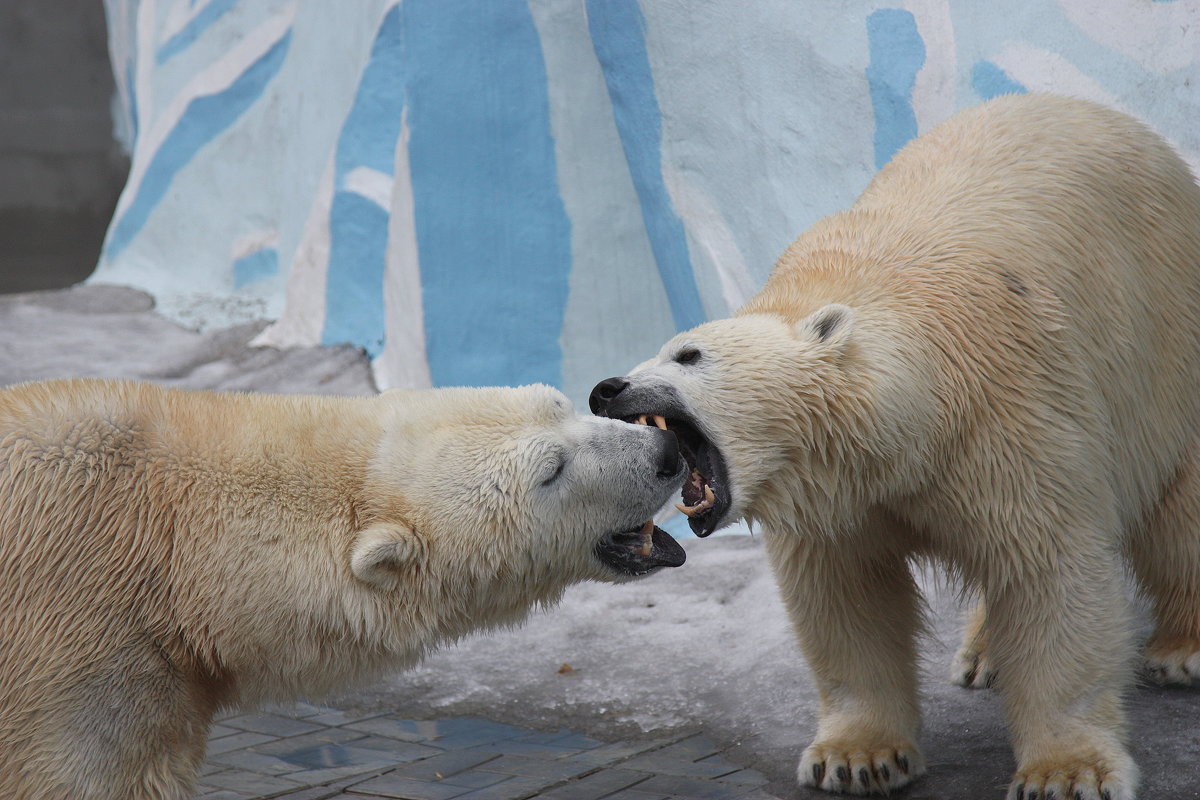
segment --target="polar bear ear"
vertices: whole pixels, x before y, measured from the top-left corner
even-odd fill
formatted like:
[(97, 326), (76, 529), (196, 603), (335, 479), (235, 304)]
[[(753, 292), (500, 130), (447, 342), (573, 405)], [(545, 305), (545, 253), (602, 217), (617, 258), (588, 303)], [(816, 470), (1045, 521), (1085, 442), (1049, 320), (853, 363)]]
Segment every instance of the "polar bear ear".
[(842, 350), (849, 341), (854, 325), (855, 312), (851, 307), (838, 303), (832, 303), (824, 306), (796, 323), (795, 328), (797, 335), (803, 338), (811, 338), (819, 343)]
[(397, 586), (404, 568), (419, 561), (422, 549), (420, 540), (411, 528), (402, 524), (389, 523), (371, 526), (358, 533), (351, 552), (350, 565), (352, 573), (359, 579), (380, 589), (389, 590)]

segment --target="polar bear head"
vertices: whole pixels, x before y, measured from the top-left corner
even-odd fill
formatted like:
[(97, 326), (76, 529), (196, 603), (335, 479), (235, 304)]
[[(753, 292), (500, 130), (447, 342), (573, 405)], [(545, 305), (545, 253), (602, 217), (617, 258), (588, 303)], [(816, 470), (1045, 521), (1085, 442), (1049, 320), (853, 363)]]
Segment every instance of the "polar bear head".
[(684, 563), (684, 549), (649, 521), (679, 487), (685, 466), (672, 433), (574, 413), (569, 401), (555, 389), (541, 385), (518, 388), (468, 388), (390, 392), (379, 398), (390, 405), (385, 434), (370, 468), (371, 495), (387, 499), (379, 515), (388, 522), (363, 528), (352, 547), (351, 568), (356, 577), (385, 590), (406, 583), (406, 577), (423, 576), (439, 581), (443, 591), (459, 592), (500, 608), (551, 601), (567, 584), (588, 579), (620, 581)]
[(742, 517), (768, 522), (808, 514), (830, 515), (862, 501), (864, 493), (884, 490), (864, 484), (909, 445), (910, 432), (896, 420), (919, 419), (918, 396), (900, 386), (914, 383), (902, 374), (910, 370), (886, 351), (887, 345), (878, 329), (863, 331), (855, 308), (831, 302), (796, 319), (780, 313), (748, 313), (702, 325), (673, 337), (655, 356), (625, 376), (599, 382), (589, 400), (594, 414), (630, 421), (649, 421), (659, 416), (676, 435), (689, 468), (679, 509), (689, 516), (691, 529), (701, 537)]

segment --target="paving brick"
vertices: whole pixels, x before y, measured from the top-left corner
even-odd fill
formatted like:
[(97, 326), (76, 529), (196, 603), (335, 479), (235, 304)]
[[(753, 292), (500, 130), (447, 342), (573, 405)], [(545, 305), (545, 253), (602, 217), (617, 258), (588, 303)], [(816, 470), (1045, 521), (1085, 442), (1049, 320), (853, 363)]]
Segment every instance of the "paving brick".
[(752, 787), (757, 787), (766, 784), (769, 780), (766, 776), (756, 770), (744, 769), (739, 769), (738, 771), (718, 777), (719, 782), (734, 784), (741, 786)]
[(657, 754), (669, 757), (689, 761), (699, 761), (720, 752), (721, 748), (706, 736), (696, 734), (661, 749)]
[(234, 735), (240, 731), (237, 729), (218, 724), (215, 724), (210, 727), (207, 738), (210, 741), (230, 735)]
[(657, 751), (633, 757), (621, 764), (625, 768), (647, 772), (701, 778), (715, 778), (737, 771), (738, 767), (732, 764), (709, 763), (704, 761), (687, 761), (660, 755), (665, 751)]
[(353, 766), (391, 766), (401, 763), (397, 754), (371, 749), (355, 747), (351, 744), (326, 744), (274, 754), (276, 758), (295, 765), (297, 769), (307, 770)]
[(352, 713), (336, 709), (322, 709), (318, 713), (304, 718), (308, 722), (318, 723), (323, 725), (334, 726), (344, 725), (350, 723), (385, 716), (385, 712), (366, 712)]
[(565, 747), (581, 750), (586, 750), (602, 746), (604, 743), (598, 740), (579, 734), (569, 732), (549, 742), (547, 742), (556, 746)]
[(608, 796), (603, 800), (676, 800), (670, 796), (659, 794), (642, 792), (637, 790), (637, 786), (631, 789), (620, 791)]
[(258, 733), (267, 734), (280, 737), (289, 737), (313, 732), (319, 730), (324, 726), (301, 720), (267, 713), (244, 715), (223, 720), (222, 726)]
[(339, 787), (322, 786), (318, 787), (307, 788), (277, 796), (271, 800), (324, 800), (341, 795), (343, 790)]
[(545, 759), (560, 759), (586, 752), (577, 749), (515, 739), (500, 740), (477, 745), (475, 749), (511, 755), (521, 755)]
[(270, 704), (262, 708), (263, 712), (294, 718), (305, 719), (327, 711), (333, 710), (331, 707), (302, 701), (297, 701), (293, 703)]
[(275, 739), (267, 743), (253, 746), (253, 751), (275, 755), (292, 752), (328, 744), (348, 744), (365, 737), (361, 732), (347, 730), (342, 728), (327, 728), (310, 734), (282, 739)]
[(481, 766), (480, 770), (520, 776), (566, 780), (595, 769), (592, 765), (565, 762), (560, 760), (551, 760), (510, 755), (504, 755)]
[(447, 800), (471, 792), (469, 788), (438, 782), (423, 781), (392, 774), (387, 774), (370, 779), (362, 783), (355, 784), (350, 788), (355, 792), (361, 792), (382, 795), (386, 797), (405, 798), (409, 800)]
[(486, 720), (471, 718), (461, 718), (439, 722), (437, 726), (438, 735), (433, 744), (446, 749), (462, 749), (514, 739), (530, 734), (528, 730)]
[(396, 770), (395, 775), (429, 781), (443, 779), (469, 769), (503, 758), (498, 754), (473, 750), (455, 750), (421, 760)]
[(534, 796), (557, 783), (554, 779), (548, 779), (519, 776), (461, 795), (458, 800), (523, 800)]
[(631, 787), (651, 777), (650, 774), (615, 768), (601, 770), (545, 791), (545, 796), (554, 800), (594, 800)]
[(285, 779), (242, 770), (230, 770), (208, 776), (204, 779), (205, 785), (223, 789), (246, 793), (252, 796), (277, 794), (286, 791), (302, 787), (296, 783)]
[(509, 779), (513, 776), (506, 774), (473, 769), (469, 769), (440, 779), (445, 783), (463, 787), (467, 789), (480, 789)]
[(575, 763), (585, 763), (597, 767), (607, 766), (624, 760), (639, 754), (659, 749), (671, 740), (649, 740), (638, 743), (613, 743), (590, 749), (568, 757), (564, 759)]
[(207, 792), (202, 791), (196, 795), (195, 800), (248, 800), (256, 795), (221, 789), (215, 789)]
[(222, 753), (245, 747), (260, 745), (270, 742), (277, 741), (277, 737), (249, 732), (243, 732), (220, 738), (208, 743), (208, 754), (210, 755)]
[(388, 771), (391, 765), (367, 764), (339, 766), (306, 770), (288, 774), (286, 779), (294, 781), (306, 786), (326, 785), (335, 782), (353, 782), (365, 780)]
[(385, 715), (368, 718), (343, 724), (343, 728), (414, 743), (427, 741), (437, 736), (436, 728), (417, 721), (399, 719)]
[(210, 763), (228, 768), (235, 768), (270, 775), (280, 775), (297, 771), (300, 767), (273, 755), (255, 752), (251, 749), (242, 748), (223, 753), (218, 753), (210, 756)]
[(658, 774), (637, 786), (638, 791), (647, 793), (692, 798), (699, 800), (732, 800), (747, 793), (746, 788), (693, 777)]

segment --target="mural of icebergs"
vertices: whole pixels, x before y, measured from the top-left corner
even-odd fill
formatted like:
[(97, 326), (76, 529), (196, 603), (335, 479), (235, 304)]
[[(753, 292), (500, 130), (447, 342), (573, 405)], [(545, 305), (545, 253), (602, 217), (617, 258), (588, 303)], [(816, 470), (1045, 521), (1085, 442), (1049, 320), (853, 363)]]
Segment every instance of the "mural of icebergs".
[(653, 354), (674, 331), (729, 313), (761, 285), (782, 248), (815, 220), (848, 204), (903, 144), (957, 110), (1004, 92), (1052, 91), (1095, 99), (1139, 116), (1171, 140), (1195, 169), (1200, 155), (1200, 0), (1036, 0), (1014, 5), (951, 0), (893, 2), (572, 0), (105, 0), (118, 93), (118, 132), (132, 152), (132, 169), (92, 280), (136, 285), (155, 294), (162, 312), (187, 324), (209, 328), (262, 317), (272, 321), (259, 340), (273, 346), (351, 343), (371, 356), (380, 387), (548, 382), (582, 404), (592, 384)]

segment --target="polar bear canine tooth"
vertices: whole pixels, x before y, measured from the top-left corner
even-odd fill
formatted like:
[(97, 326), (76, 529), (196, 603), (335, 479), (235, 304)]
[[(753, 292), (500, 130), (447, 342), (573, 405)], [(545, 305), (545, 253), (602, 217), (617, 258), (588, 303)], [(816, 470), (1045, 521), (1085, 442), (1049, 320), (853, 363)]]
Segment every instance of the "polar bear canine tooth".
[(655, 414), (656, 415), (641, 414), (636, 419), (636, 423), (642, 425), (649, 425), (651, 420), (653, 421), (654, 425), (663, 430), (667, 430), (668, 428), (665, 417)]
[(697, 514), (710, 508), (715, 504), (715, 494), (710, 485), (704, 484), (704, 491), (705, 499), (693, 506), (687, 506), (680, 504), (674, 505), (677, 509), (689, 517), (693, 517)]
[(653, 520), (648, 520), (639, 532), (641, 539), (640, 547), (635, 551), (638, 556), (647, 557), (651, 556), (653, 545), (653, 537), (654, 525)]

